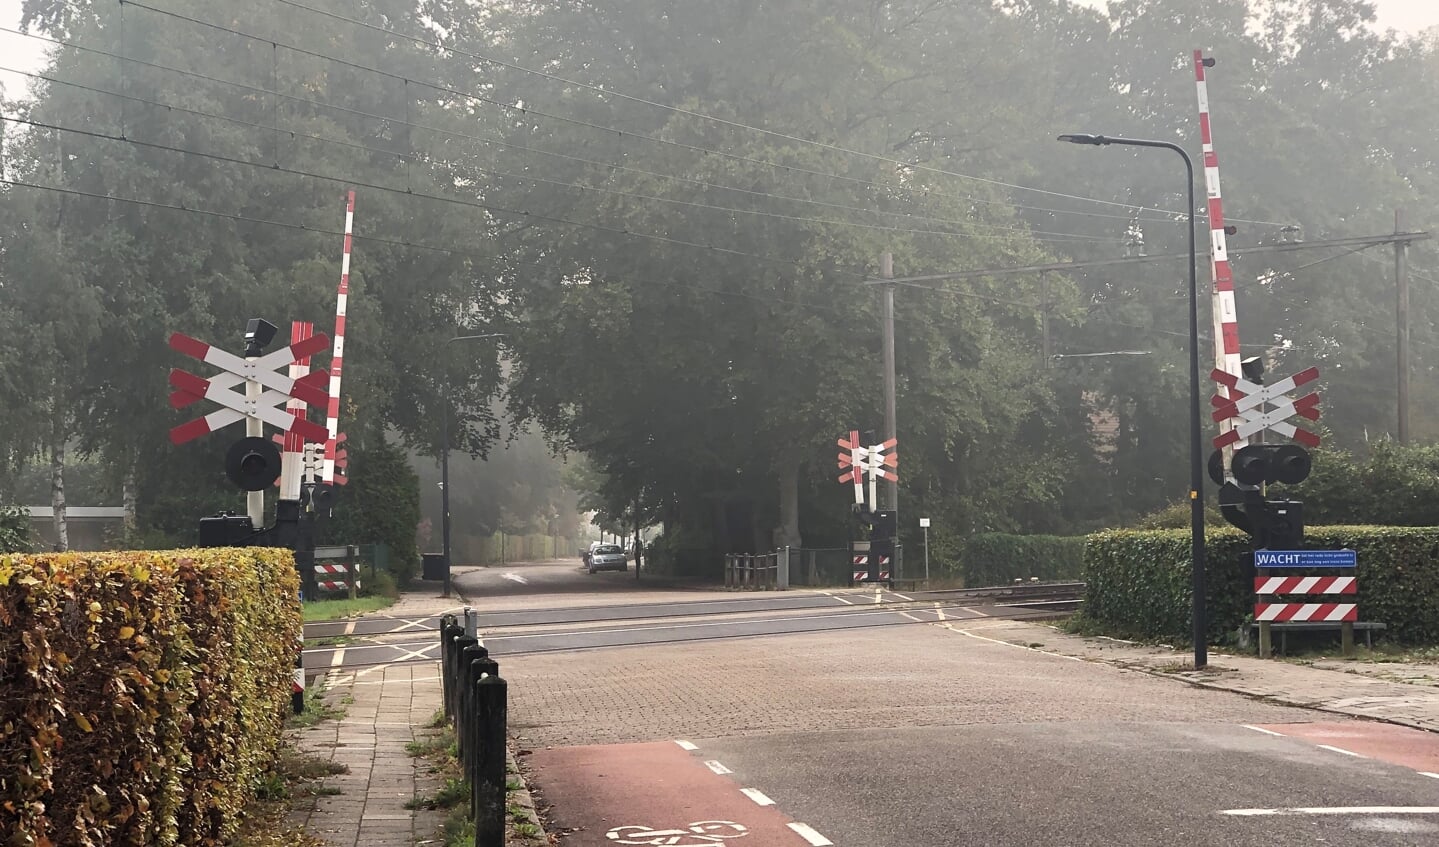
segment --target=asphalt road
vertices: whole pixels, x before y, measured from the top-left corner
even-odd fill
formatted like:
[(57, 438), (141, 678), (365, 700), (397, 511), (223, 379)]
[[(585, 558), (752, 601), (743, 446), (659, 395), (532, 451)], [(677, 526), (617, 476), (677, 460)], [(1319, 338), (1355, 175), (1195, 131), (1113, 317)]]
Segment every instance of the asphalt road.
[[(478, 612), (476, 626), (484, 644), (496, 658), (521, 654), (887, 626), (897, 626), (1033, 614), (1021, 599), (1012, 607), (998, 604), (1006, 598), (968, 597), (961, 592), (898, 593), (879, 589), (848, 589), (829, 592), (719, 593), (686, 589), (657, 589), (631, 580), (616, 583), (620, 573), (587, 574), (574, 562), (467, 571), (454, 584), (480, 609), (529, 602), (535, 607)], [(306, 625), (306, 638), (343, 641), (315, 646), (305, 652), (305, 666), (313, 673), (332, 668), (371, 666), (401, 661), (429, 661), (439, 658), (438, 616), (378, 617)], [(550, 607), (548, 603), (554, 596), (566, 596), (572, 604)], [(580, 588), (599, 586), (592, 595)], [(573, 604), (581, 596), (588, 605)]]

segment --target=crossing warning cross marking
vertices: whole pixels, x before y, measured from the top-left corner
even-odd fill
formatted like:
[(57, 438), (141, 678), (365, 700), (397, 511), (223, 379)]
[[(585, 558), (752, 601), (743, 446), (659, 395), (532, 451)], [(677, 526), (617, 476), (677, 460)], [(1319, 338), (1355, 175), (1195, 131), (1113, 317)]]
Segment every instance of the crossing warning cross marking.
[(861, 444), (859, 432), (852, 430), (847, 438), (841, 437), (836, 442), (845, 452), (837, 454), (838, 466), (843, 472), (838, 479), (841, 484), (852, 483), (854, 487), (855, 503), (864, 505), (864, 479), (869, 476), (871, 501), (877, 502), (874, 489), (876, 480), (897, 481), (897, 439), (891, 438), (877, 445), (866, 447)]
[(1292, 391), (1317, 379), (1319, 372), (1315, 366), (1268, 385), (1258, 384), (1218, 369), (1212, 371), (1211, 378), (1228, 388), (1232, 397), (1214, 396), (1210, 402), (1216, 407), (1211, 417), (1217, 422), (1233, 418), (1237, 421), (1231, 429), (1213, 440), (1214, 447), (1221, 449), (1247, 439), (1265, 430), (1270, 430), (1310, 447), (1320, 446), (1320, 436), (1287, 422), (1289, 418), (1297, 416), (1310, 420), (1319, 420), (1319, 394), (1312, 392), (1295, 400), (1287, 396)]
[[(208, 380), (179, 369), (172, 370), (168, 381), (177, 390), (169, 396), (172, 408), (183, 408), (202, 399), (211, 399), (225, 407), (170, 430), (170, 440), (177, 445), (249, 418), (256, 419), (289, 433), (297, 434), (307, 441), (324, 442), (329, 436), (326, 428), (276, 407), (294, 398), (312, 405), (322, 405), (327, 398), (328, 373), (320, 369), (298, 379), (278, 374), (275, 370), (327, 347), (330, 339), (321, 333), (265, 355), (247, 360), (180, 333), (173, 333), (168, 341), (171, 348), (219, 368), (224, 372)], [(258, 382), (264, 389), (256, 400), (232, 389), (248, 381)]]

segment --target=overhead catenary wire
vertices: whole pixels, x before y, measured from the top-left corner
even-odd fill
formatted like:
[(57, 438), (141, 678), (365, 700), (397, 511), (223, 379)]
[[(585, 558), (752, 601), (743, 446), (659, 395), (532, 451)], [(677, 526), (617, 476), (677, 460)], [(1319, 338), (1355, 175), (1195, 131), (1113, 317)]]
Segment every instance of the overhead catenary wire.
[[(348, 67), (480, 102), (523, 115), (532, 115), (597, 130), (623, 138), (627, 137), (752, 164), (878, 188), (891, 192), (893, 186), (846, 175), (794, 166), (616, 128), (539, 110), (527, 105), (511, 104), (428, 80), (421, 80), (326, 53), (292, 45), (278, 40), (198, 18), (128, 0), (122, 2), (168, 17), (295, 52)], [(932, 195), (957, 199), (968, 202), (1063, 214), (1087, 214), (1079, 211), (1028, 206), (1006, 201), (929, 191)], [(1165, 216), (1154, 221), (1167, 222), (1184, 213), (1163, 211), (1150, 206), (1122, 203), (1054, 192), (1049, 193), (1083, 201), (1116, 206), (1141, 212), (1149, 210)], [(1275, 222), (1250, 221), (1259, 224), (1284, 226)], [(900, 160), (887, 160), (896, 162), (909, 167)], [(953, 174), (959, 178), (965, 178), (963, 174)]]
[[(317, 173), (229, 156), (150, 142), (77, 127), (70, 127), (24, 118), (9, 116), (5, 120), (42, 129), (70, 133), (97, 139), (208, 159), (215, 161), (368, 189), (478, 209), (494, 214), (509, 215), (528, 220), (538, 220), (632, 238), (651, 240), (678, 246), (696, 248), (786, 265), (801, 266), (798, 260), (786, 259), (715, 245), (573, 220), (526, 210), (518, 210), (474, 200), (417, 192), (349, 178)], [(863, 279), (863, 273), (836, 271), (840, 275)]]
[[(1032, 187), (916, 163), (767, 129), (632, 95), (610, 88), (568, 78), (469, 51), (336, 13), (306, 5), (295, 0), (274, 0), (279, 3), (333, 19), (342, 21), (479, 61), (593, 91), (604, 96), (617, 98), (710, 122), (779, 139), (914, 170), (1049, 196), (1120, 207), (1141, 213), (1152, 207), (1105, 200)], [(1230, 218), (1232, 221), (1284, 227), (1284, 223)], [(128, 3), (165, 14), (162, 10), (129, 0), (120, 0), (121, 4)]]
[[(28, 182), (0, 176), (0, 185), (45, 191), (73, 197), (93, 199), (205, 216), (231, 221), (269, 226), (317, 235), (344, 236), (342, 230), (243, 215), (179, 204), (173, 204)], [(691, 290), (721, 297), (731, 297), (771, 305), (783, 305), (830, 314), (847, 320), (853, 317), (852, 310), (831, 304), (793, 300), (767, 295), (758, 295), (670, 280), (660, 280), (627, 273), (613, 275), (623, 281), (645, 285)], [(479, 251), (355, 233), (352, 240), (402, 248), (487, 259), (494, 258), (489, 254)]]
[[(392, 124), (577, 162), (609, 170), (617, 170), (754, 196), (855, 212), (945, 223), (960, 226), (1016, 233), (1013, 237), (1024, 237), (1042, 241), (1084, 241), (1100, 243), (1123, 243), (1122, 238), (1043, 230), (974, 221), (962, 221), (907, 212), (851, 206), (742, 188), (676, 175), (594, 160), (395, 118), (274, 90), (123, 56), (99, 49), (0, 27), (0, 32), (9, 32), (147, 67), (310, 105), (326, 108)], [(115, 92), (39, 73), (11, 68), (0, 68), (20, 75), (181, 112), (344, 146), (405, 158), (406, 154), (347, 141), (309, 134)], [(786, 216), (791, 218), (902, 232), (947, 234), (935, 231)], [(661, 198), (647, 198), (672, 203), (681, 203), (743, 213), (775, 216), (779, 214)], [(625, 194), (616, 190), (568, 183), (531, 176), (513, 176), (518, 179), (530, 179), (583, 189)], [(1095, 217), (1129, 218), (1121, 215), (1088, 214)], [(865, 182), (869, 186), (892, 189), (879, 183)], [(948, 233), (962, 237), (983, 237), (976, 235)]]
[[(533, 175), (510, 173), (467, 164), (464, 168), (498, 178), (539, 183), (648, 201), (730, 213), (836, 226), (844, 226), (904, 234), (935, 235), (971, 239), (1018, 239), (1067, 243), (1075, 241), (1120, 243), (1123, 239), (1077, 234), (1048, 232), (976, 222), (937, 219), (957, 226), (1001, 230), (1011, 235), (957, 232), (946, 230), (910, 228), (852, 221), (810, 217), (725, 206), (556, 180)], [(356, 142), (305, 133), (273, 125), (240, 119), (73, 82), (46, 75), (0, 66), (0, 71), (7, 71), (90, 92), (200, 117), (287, 135), (417, 162), (424, 160), (418, 154), (398, 152)], [(122, 138), (130, 139), (122, 130)]]

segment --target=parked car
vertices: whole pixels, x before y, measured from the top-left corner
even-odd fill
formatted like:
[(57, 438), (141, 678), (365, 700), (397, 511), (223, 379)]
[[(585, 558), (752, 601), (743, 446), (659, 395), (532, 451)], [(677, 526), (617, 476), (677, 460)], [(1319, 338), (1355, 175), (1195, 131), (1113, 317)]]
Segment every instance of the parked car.
[(587, 571), (592, 574), (600, 570), (627, 570), (627, 561), (623, 550), (619, 545), (611, 543), (597, 543), (592, 545), (586, 560)]

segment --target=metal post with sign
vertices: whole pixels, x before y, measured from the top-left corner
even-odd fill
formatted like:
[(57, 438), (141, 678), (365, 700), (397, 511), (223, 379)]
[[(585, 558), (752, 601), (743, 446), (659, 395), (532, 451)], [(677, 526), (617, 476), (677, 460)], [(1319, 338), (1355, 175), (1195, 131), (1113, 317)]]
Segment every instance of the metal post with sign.
[(928, 583), (929, 577), (929, 559), (928, 536), (928, 529), (930, 525), (930, 518), (924, 517), (919, 519), (919, 524), (923, 531), (924, 559), (924, 572), (926, 583)]

